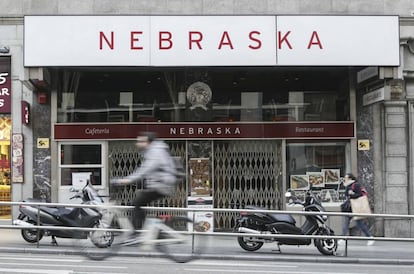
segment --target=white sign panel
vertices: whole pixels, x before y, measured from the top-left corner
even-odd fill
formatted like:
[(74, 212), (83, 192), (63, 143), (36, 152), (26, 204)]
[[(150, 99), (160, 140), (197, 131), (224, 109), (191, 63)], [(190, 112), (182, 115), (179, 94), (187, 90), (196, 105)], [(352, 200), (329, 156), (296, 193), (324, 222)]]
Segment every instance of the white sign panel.
[(298, 16), (294, 17), (290, 16), (277, 16), (277, 26), (278, 38), (277, 47), (278, 51), (277, 60), (278, 65), (325, 65), (374, 66), (379, 65), (399, 65), (399, 25), (397, 16)]
[(26, 16), (24, 33), (25, 45), (24, 50), (25, 66), (138, 66), (148, 66), (150, 63), (150, 17), (140, 16)]
[(363, 95), (363, 106), (367, 106), (375, 103), (390, 99), (390, 90), (389, 86), (385, 86), (367, 93)]
[(318, 66), (322, 65), (351, 66), (399, 66), (399, 16), (25, 16), (24, 40), (25, 66), (189, 66), (294, 66), (301, 65)]
[(275, 35), (275, 17), (271, 16), (233, 16), (186, 16), (182, 17), (178, 16), (158, 16), (151, 19), (151, 65), (158, 66), (178, 66), (182, 65), (195, 66), (213, 65), (220, 66), (232, 65), (237, 66), (262, 65), (274, 65), (276, 61), (276, 52), (274, 47)]

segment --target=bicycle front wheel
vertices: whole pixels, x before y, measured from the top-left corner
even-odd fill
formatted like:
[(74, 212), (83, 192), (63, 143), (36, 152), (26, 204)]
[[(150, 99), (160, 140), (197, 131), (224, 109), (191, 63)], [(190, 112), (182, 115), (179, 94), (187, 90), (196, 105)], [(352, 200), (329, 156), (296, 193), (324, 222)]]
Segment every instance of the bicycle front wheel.
[(158, 239), (158, 243), (156, 246), (157, 250), (161, 252), (168, 258), (176, 262), (183, 263), (189, 262), (197, 257), (199, 253), (196, 249), (194, 243), (194, 238), (192, 234), (188, 232), (188, 228), (190, 223), (192, 226), (192, 221), (185, 217), (173, 217), (168, 221), (166, 223), (167, 227), (159, 231)]
[(109, 257), (116, 255), (120, 247), (118, 243), (114, 242), (114, 237), (116, 232), (114, 232), (115, 227), (106, 227), (101, 224), (97, 224), (94, 228), (97, 228), (101, 230), (95, 230), (88, 232), (81, 232), (77, 233), (78, 237), (75, 237), (74, 241), (74, 245), (80, 254), (90, 259), (95, 260), (103, 260)]

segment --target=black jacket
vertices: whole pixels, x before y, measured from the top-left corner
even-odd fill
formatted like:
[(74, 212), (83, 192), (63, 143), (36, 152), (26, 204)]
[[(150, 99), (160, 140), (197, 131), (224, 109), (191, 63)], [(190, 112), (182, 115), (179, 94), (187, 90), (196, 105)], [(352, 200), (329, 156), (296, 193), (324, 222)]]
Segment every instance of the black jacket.
[(362, 189), (363, 187), (356, 181), (350, 184), (351, 185), (346, 186), (345, 190), (345, 194), (347, 198), (354, 199), (358, 198), (364, 195), (363, 191), (362, 193)]

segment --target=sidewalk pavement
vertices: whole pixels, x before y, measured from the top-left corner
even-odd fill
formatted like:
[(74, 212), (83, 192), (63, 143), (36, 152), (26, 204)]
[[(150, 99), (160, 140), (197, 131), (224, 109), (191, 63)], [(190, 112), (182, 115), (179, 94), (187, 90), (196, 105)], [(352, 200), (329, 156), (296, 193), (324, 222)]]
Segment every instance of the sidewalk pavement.
[[(414, 242), (402, 242), (376, 241), (373, 246), (367, 246), (365, 241), (360, 241), (352, 240), (348, 241), (347, 256), (344, 256), (346, 246), (342, 245), (338, 248), (337, 256), (326, 256), (321, 254), (313, 244), (308, 246), (281, 246), (281, 252), (275, 250), (278, 246), (274, 243), (265, 243), (261, 249), (255, 252), (251, 252), (245, 251), (238, 245), (236, 237), (226, 236), (195, 236), (195, 242), (202, 250), (200, 257), (206, 259), (231, 260), (278, 261), (286, 261), (348, 263), (385, 264), (414, 264)], [(14, 229), (0, 229), (0, 253), (67, 254), (77, 254), (78, 251), (74, 245), (74, 240), (57, 238), (58, 246), (51, 244), (51, 237), (45, 237), (40, 241), (39, 246), (25, 242), (20, 234), (20, 230)], [(128, 256), (159, 256), (160, 254), (154, 251), (149, 251), (143, 250), (137, 247), (124, 247), (119, 255)]]

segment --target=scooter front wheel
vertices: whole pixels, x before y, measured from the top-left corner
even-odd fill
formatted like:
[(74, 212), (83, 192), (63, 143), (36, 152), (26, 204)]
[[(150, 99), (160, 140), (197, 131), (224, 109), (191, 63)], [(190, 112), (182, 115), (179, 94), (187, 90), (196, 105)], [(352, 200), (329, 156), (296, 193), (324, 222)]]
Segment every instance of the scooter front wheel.
[[(22, 229), (21, 232), (21, 234), (23, 238), (26, 242), (32, 243), (36, 243), (42, 239), (44, 234), (44, 233), (42, 230), (38, 231), (38, 229)], [(19, 220), (26, 221), (26, 222), (31, 224), (36, 225), (36, 222), (35, 222), (27, 217), (27, 216), (21, 214), (18, 218)]]
[[(114, 229), (120, 229), (114, 226), (106, 227), (107, 231), (103, 230), (99, 231), (91, 231), (86, 234), (88, 235), (84, 237), (80, 236), (85, 232), (79, 232), (79, 236), (75, 237), (73, 245), (77, 251), (82, 255), (90, 259), (95, 260), (103, 260), (109, 257), (115, 256), (120, 250), (122, 241), (118, 241), (114, 242)], [(96, 226), (93, 228), (104, 228), (102, 227)]]
[[(96, 247), (101, 248), (107, 248), (111, 246), (114, 240), (114, 232), (112, 231), (92, 231), (89, 233), (89, 237), (91, 241)], [(94, 225), (94, 228), (106, 228), (100, 223)]]
[[(317, 248), (321, 254), (326, 255), (335, 255), (338, 246), (337, 239), (328, 238), (324, 239), (320, 238), (314, 240), (314, 243)], [(334, 235), (333, 231), (329, 231), (323, 230), (325, 231), (321, 231), (316, 235), (327, 235), (332, 236)]]

